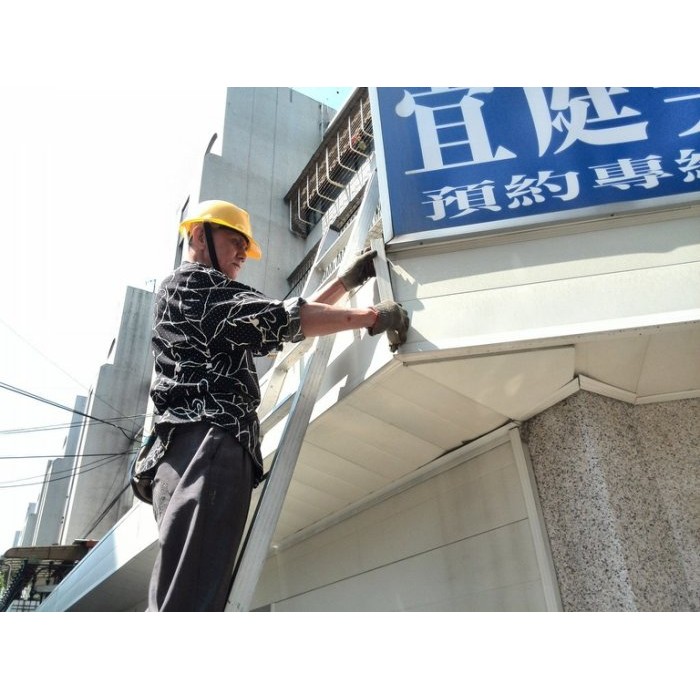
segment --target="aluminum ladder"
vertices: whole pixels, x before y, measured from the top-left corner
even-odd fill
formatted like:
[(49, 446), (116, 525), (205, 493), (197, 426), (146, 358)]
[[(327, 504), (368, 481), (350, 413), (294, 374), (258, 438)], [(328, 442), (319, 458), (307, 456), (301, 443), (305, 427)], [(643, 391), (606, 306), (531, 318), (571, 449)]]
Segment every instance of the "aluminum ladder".
[[(263, 568), (293, 474), (334, 342), (334, 334), (303, 341), (280, 355), (276, 360), (259, 409), (262, 433), (289, 415), (259, 500), (240, 550), (233, 575), (226, 608), (228, 612), (249, 612), (257, 584)], [(353, 226), (348, 234), (342, 235), (324, 251), (324, 247), (329, 231), (324, 235), (301, 295), (304, 296), (317, 289), (341, 266), (344, 251), (356, 252), (365, 248), (368, 242), (377, 253), (374, 260), (379, 296), (382, 301), (393, 298), (382, 236), (369, 239), (379, 199), (376, 169), (370, 176)], [(304, 369), (296, 392), (280, 403), (279, 398), (286, 374), (314, 346), (313, 351)]]

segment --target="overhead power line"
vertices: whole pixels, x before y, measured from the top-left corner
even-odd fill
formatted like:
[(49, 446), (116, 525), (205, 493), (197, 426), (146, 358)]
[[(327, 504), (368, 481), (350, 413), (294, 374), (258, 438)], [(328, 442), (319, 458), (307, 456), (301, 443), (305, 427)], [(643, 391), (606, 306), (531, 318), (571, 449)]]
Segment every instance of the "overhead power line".
[(128, 482), (127, 483), (104, 509), (100, 515), (96, 518), (86, 531), (82, 538), (83, 539), (87, 539), (91, 533), (106, 516), (109, 511), (119, 500), (124, 492), (132, 485)]
[[(21, 428), (8, 429), (0, 430), (0, 435), (10, 435), (57, 430), (63, 430), (70, 429), (74, 427), (80, 427), (83, 421), (75, 421), (70, 423), (54, 424)], [(131, 420), (141, 418), (149, 418), (153, 414), (145, 413), (128, 416), (120, 416), (109, 418), (109, 422), (117, 422), (123, 420)]]
[(23, 459), (38, 459), (42, 458), (51, 459), (65, 458), (88, 457), (99, 457), (120, 455), (126, 453), (118, 453), (110, 452), (108, 453), (100, 453), (82, 454), (84, 453), (53, 455), (49, 454), (35, 455), (0, 455), (0, 460)]
[(0, 430), (0, 435), (13, 435), (38, 432), (46, 432), (54, 430), (65, 430), (82, 425), (82, 421), (77, 422), (39, 426), (9, 429)]
[[(50, 358), (14, 329), (7, 322), (0, 318), (0, 322), (12, 333), (25, 343), (62, 373), (73, 381), (79, 386), (89, 392), (92, 391)], [(95, 400), (96, 400), (112, 409), (119, 414), (119, 410), (100, 397), (95, 396)]]
[[(110, 503), (106, 505), (102, 512), (90, 526), (84, 534), (83, 539), (87, 539), (96, 526), (104, 519), (111, 508), (118, 503), (123, 493), (128, 490), (131, 486), (130, 480), (127, 479), (126, 483), (122, 489), (117, 494)], [(130, 464), (130, 468), (136, 458), (135, 453)]]
[[(73, 474), (72, 468), (66, 475), (53, 477), (49, 479), (40, 476), (39, 481), (27, 483), (23, 480), (0, 482), (0, 489), (17, 488), (36, 486), (40, 486), (46, 483), (51, 483), (62, 480), (72, 478)], [(87, 464), (76, 473), (82, 474), (107, 465), (121, 457), (129, 453), (129, 450), (109, 457), (104, 457)]]
[[(70, 461), (68, 466), (62, 469), (52, 468), (50, 478), (46, 479), (46, 472), (39, 474), (34, 474), (30, 476), (4, 481), (0, 481), (0, 488), (4, 485), (24, 485), (20, 482), (31, 482), (38, 479), (37, 483), (48, 483), (62, 479), (64, 474), (68, 478), (74, 473), (76, 462)], [(86, 467), (105, 461), (104, 457), (92, 462), (87, 462), (79, 472), (90, 471)], [(121, 453), (116, 456), (121, 456), (126, 453)], [(34, 483), (28, 483), (25, 485), (34, 485)]]
[(129, 441), (133, 442), (134, 438), (127, 433), (123, 428), (107, 420), (95, 417), (83, 412), (76, 410), (75, 408), (69, 407), (33, 393), (0, 381), (0, 388), (4, 389), (41, 402), (69, 412), (74, 414), (83, 416), (95, 421), (108, 425), (122, 432)]

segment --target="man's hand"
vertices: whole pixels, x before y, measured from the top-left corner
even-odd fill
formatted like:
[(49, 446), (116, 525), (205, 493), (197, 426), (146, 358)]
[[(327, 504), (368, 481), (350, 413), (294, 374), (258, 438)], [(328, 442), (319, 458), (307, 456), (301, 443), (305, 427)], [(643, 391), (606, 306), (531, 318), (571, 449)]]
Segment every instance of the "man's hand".
[(347, 291), (351, 291), (362, 284), (368, 279), (376, 275), (374, 267), (373, 260), (377, 254), (377, 250), (366, 250), (355, 255), (355, 258), (350, 265), (345, 271), (338, 275), (338, 279), (340, 280)]
[(408, 314), (402, 306), (396, 302), (390, 301), (386, 301), (378, 304), (372, 308), (377, 312), (377, 320), (369, 330), (369, 335), (376, 335), (383, 332), (387, 333), (391, 351), (395, 352), (399, 346), (406, 341), (407, 333), (409, 326)]

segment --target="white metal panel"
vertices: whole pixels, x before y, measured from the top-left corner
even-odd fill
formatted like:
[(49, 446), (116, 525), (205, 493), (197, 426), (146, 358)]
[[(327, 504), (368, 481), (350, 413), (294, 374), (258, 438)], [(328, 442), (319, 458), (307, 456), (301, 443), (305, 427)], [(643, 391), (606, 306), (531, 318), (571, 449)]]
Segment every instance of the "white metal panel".
[(562, 610), (562, 604), (551, 550), (546, 532), (546, 527), (539, 497), (537, 484), (529, 453), (522, 441), (518, 429), (513, 429), (509, 432), (517, 470), (521, 483), (535, 554), (542, 583), (542, 588), (548, 610)]
[(256, 606), (272, 602), (278, 610), (446, 610), (547, 609), (519, 473), (510, 442), (506, 442), (383, 500), (269, 557), (256, 596)]
[(667, 395), (677, 395), (677, 397), (700, 390), (700, 330), (690, 327), (682, 331), (666, 330), (630, 338), (579, 342), (576, 347), (576, 368), (578, 373), (586, 377), (587, 388), (591, 388), (590, 379), (608, 385), (609, 389), (599, 392), (627, 401), (635, 402), (651, 397), (663, 397)]
[(282, 611), (409, 611), (432, 610), (440, 611), (545, 610), (545, 605), (541, 587), (536, 585), (538, 575), (527, 522), (521, 521), (465, 540), (461, 540), (407, 559), (392, 562), (359, 575), (342, 579), (326, 586), (274, 604), (274, 609)]
[[(385, 396), (382, 407), (397, 397), (409, 403), (396, 406), (407, 409), (403, 416), (397, 416), (397, 409), (387, 409), (386, 416), (397, 424), (412, 427), (419, 420), (421, 424), (416, 434), (420, 435), (425, 431), (430, 431), (433, 441), (447, 449), (484, 434), (507, 422), (506, 416), (476, 402), (451, 387), (439, 384), (408, 366), (399, 370), (384, 374), (366, 404), (370, 404), (374, 395)], [(363, 400), (359, 392), (349, 398), (357, 405)]]
[[(350, 433), (350, 438), (369, 446), (373, 446), (381, 450), (389, 449), (392, 458), (401, 463), (419, 466), (432, 460), (444, 451), (434, 443), (413, 434), (403, 426), (399, 427), (383, 418), (379, 418), (367, 412), (361, 406), (354, 406), (344, 402), (334, 412), (333, 418), (340, 420), (345, 430)], [(406, 472), (404, 467), (400, 473)]]
[(395, 427), (399, 426), (410, 434), (428, 443), (444, 450), (451, 449), (461, 444), (463, 437), (462, 431), (455, 425), (448, 422), (435, 420), (434, 415), (423, 406), (409, 401), (398, 395), (390, 392), (386, 389), (386, 385), (383, 383), (377, 387), (370, 387), (366, 391), (356, 392), (348, 397), (347, 404), (380, 421), (388, 423)]
[(393, 265), (395, 294), (398, 299), (420, 299), (509, 287), (522, 287), (532, 284), (584, 277), (596, 277), (613, 273), (671, 266), (700, 261), (700, 219), (695, 217), (567, 235), (545, 237), (533, 240), (483, 243), (479, 246), (445, 252), (439, 247), (405, 252), (396, 256)]
[[(507, 445), (476, 459), (489, 466), (477, 473), (475, 464), (466, 469), (453, 469), (438, 478), (395, 496), (388, 505), (380, 522), (374, 522), (357, 532), (363, 568), (367, 570), (384, 565), (388, 561), (408, 558), (451, 542), (459, 541), (527, 517), (517, 473), (513, 466), (512, 455)], [(381, 530), (382, 536), (377, 538), (377, 529)]]
[(343, 498), (339, 498), (334, 496), (326, 490), (317, 486), (303, 482), (303, 480), (297, 478), (293, 480), (289, 487), (285, 501), (285, 508), (288, 500), (290, 507), (298, 506), (300, 510), (307, 512), (310, 517), (315, 519), (324, 516), (328, 513), (341, 508), (347, 505), (347, 500)]
[(309, 472), (309, 478), (313, 478), (316, 483), (316, 474), (323, 474), (326, 478), (342, 484), (344, 490), (358, 497), (386, 485), (387, 479), (378, 474), (371, 466), (365, 466), (325, 450), (307, 440), (304, 444), (300, 457), (300, 474)]
[(590, 378), (580, 374), (579, 381), (581, 389), (617, 400), (629, 403), (636, 403), (636, 394)]
[(369, 468), (388, 479), (394, 479), (404, 474), (406, 470), (406, 460), (418, 467), (436, 456), (437, 448), (417, 439), (411, 440), (409, 434), (385, 423), (366, 416), (356, 409), (339, 404), (334, 410), (323, 415), (309, 432), (307, 440), (312, 444)]
[(351, 520), (347, 520), (335, 527), (322, 531), (312, 538), (303, 541), (294, 547), (269, 556), (256, 590), (254, 607), (283, 599), (334, 581), (354, 576), (361, 570), (359, 545), (353, 534), (355, 523)]
[(576, 369), (577, 373), (601, 382), (616, 386), (621, 389), (632, 392), (636, 392), (644, 361), (648, 344), (651, 336), (638, 336), (629, 338), (600, 339), (596, 341), (580, 342), (576, 345)]
[[(308, 460), (307, 451), (304, 447), (299, 459), (298, 470), (293, 481), (295, 488), (297, 483), (301, 486), (313, 489), (309, 493), (317, 489), (344, 506), (356, 499), (362, 498), (367, 493), (367, 488), (361, 488), (351, 482), (347, 477), (347, 473), (339, 475), (337, 468), (332, 474), (330, 467), (339, 461), (335, 459), (329, 459), (326, 463), (329, 468), (311, 466)], [(375, 480), (373, 486), (369, 489), (382, 487), (384, 480)], [(351, 474), (357, 471), (357, 465), (351, 465)], [(365, 469), (365, 473), (372, 474)]]
[(480, 357), (413, 365), (413, 370), (457, 391), (501, 414), (517, 419), (573, 379), (575, 353), (573, 348), (565, 348)]
[(157, 547), (157, 529), (151, 508), (139, 502), (116, 524), (63, 580), (37, 610), (44, 612), (51, 612), (72, 610), (87, 611), (117, 611), (129, 609), (143, 598), (155, 558)]
[(700, 389), (700, 329), (679, 333), (672, 333), (651, 336), (644, 360), (644, 364), (637, 390), (639, 397)]
[(294, 508), (291, 503), (286, 503), (284, 508), (281, 513), (278, 521), (276, 533), (280, 533), (280, 536), (287, 535), (300, 531), (311, 522), (313, 522), (312, 517), (306, 509), (300, 508), (297, 504)]
[(683, 265), (537, 283), (528, 285), (486, 290), (421, 299), (400, 299), (410, 312), (412, 325), (403, 354), (441, 349), (462, 348), (509, 342), (521, 342), (531, 339), (552, 338), (629, 327), (630, 321), (657, 316), (657, 323), (673, 323), (676, 312), (690, 314), (696, 318), (700, 315), (700, 263), (688, 263)]

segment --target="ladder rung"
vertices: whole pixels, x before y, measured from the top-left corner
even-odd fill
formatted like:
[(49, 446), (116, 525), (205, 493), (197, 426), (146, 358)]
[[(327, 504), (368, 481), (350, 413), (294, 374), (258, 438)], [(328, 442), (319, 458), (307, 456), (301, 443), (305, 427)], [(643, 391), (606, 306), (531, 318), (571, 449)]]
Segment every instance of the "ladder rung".
[(261, 435), (263, 435), (270, 430), (288, 415), (290, 411), (294, 396), (294, 392), (285, 397), (282, 401), (279, 401), (275, 407), (266, 415), (260, 420)]

